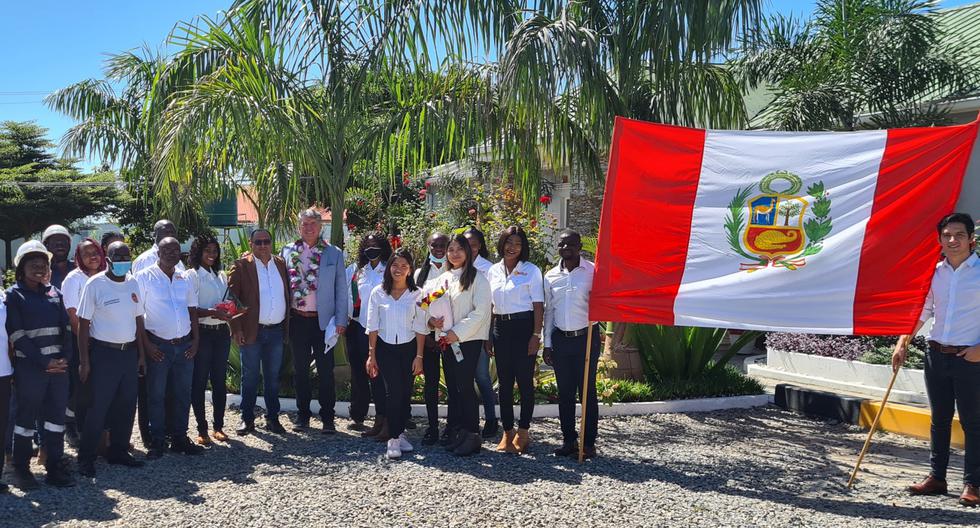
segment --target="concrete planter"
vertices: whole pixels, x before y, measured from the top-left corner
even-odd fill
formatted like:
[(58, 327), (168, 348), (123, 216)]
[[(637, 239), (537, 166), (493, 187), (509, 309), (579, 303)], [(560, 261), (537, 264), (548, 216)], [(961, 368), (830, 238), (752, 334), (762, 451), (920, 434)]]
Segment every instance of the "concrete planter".
[[(883, 396), (892, 374), (890, 365), (876, 365), (859, 362), (777, 350), (768, 348), (765, 364), (757, 363), (748, 366), (748, 375), (780, 381), (824, 388), (833, 391), (840, 391), (878, 398)], [(903, 368), (898, 375), (890, 397), (892, 401), (917, 404), (927, 403), (923, 370)]]

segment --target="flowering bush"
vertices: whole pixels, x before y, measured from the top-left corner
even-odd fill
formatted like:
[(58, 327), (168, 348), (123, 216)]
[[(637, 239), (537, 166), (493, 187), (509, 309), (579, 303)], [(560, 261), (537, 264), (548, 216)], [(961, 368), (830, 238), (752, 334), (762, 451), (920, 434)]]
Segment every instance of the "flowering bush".
[[(898, 336), (856, 336), (778, 333), (771, 333), (766, 336), (766, 346), (776, 350), (849, 360), (854, 360), (877, 364), (888, 364)], [(910, 344), (907, 366), (913, 368), (921, 368), (922, 362), (927, 345), (924, 337), (916, 336)]]

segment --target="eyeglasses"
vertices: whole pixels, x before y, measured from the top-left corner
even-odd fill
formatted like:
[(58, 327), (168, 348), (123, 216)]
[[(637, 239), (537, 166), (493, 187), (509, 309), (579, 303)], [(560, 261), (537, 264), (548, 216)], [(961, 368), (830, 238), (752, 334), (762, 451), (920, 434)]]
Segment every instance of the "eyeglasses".
[(271, 245), (272, 243), (271, 239), (257, 239), (252, 241), (253, 244), (257, 246), (262, 246)]

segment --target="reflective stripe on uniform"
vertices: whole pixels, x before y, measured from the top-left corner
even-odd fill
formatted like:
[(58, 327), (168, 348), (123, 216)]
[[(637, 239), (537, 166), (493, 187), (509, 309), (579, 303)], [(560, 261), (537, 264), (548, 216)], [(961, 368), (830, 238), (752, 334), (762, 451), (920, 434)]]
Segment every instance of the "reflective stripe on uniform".
[(65, 416), (69, 418), (74, 418), (75, 416), (74, 410), (68, 409), (66, 407)]
[(57, 354), (61, 352), (61, 345), (50, 345), (52, 346), (41, 347), (39, 350), (42, 355), (50, 355)]
[(44, 428), (45, 430), (57, 433), (63, 433), (65, 430), (65, 426), (56, 424), (49, 422), (44, 422)]
[(14, 425), (14, 434), (26, 437), (33, 438), (36, 432), (34, 429), (28, 429)]
[(11, 341), (16, 341), (22, 337), (34, 338), (41, 337), (58, 335), (62, 330), (57, 325), (52, 327), (45, 327), (27, 330), (17, 330), (10, 335)]

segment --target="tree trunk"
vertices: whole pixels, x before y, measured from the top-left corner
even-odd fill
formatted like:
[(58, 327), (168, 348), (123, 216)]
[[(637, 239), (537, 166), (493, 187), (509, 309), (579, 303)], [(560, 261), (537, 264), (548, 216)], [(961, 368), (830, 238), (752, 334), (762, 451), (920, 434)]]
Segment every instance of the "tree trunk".
[(342, 249), (344, 248), (344, 220), (345, 204), (343, 192), (331, 192), (330, 202), (331, 214), (331, 220), (330, 243)]
[(10, 269), (12, 266), (12, 257), (13, 259), (12, 250), (12, 239), (4, 239), (5, 247), (5, 259), (6, 261), (5, 265), (5, 269)]

